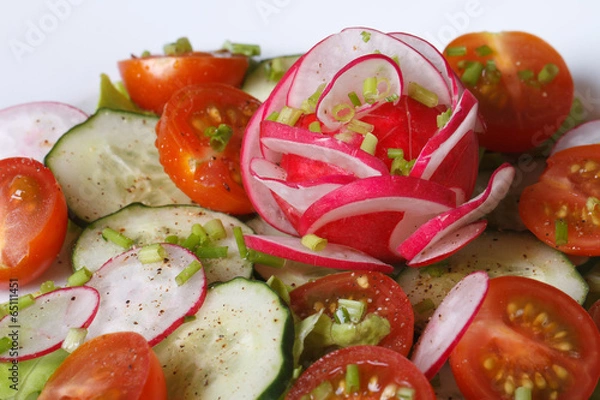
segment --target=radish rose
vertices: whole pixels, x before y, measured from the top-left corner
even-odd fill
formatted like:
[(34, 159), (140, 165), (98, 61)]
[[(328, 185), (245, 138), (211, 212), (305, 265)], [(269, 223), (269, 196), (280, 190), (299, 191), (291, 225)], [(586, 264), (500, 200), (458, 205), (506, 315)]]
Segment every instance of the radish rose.
[(241, 160), (244, 185), (256, 210), (264, 220), (278, 230), (298, 239), (310, 233), (337, 245), (347, 246), (386, 263), (402, 261), (419, 266), (451, 254), (479, 235), (486, 225), (480, 218), (504, 197), (514, 175), (513, 167), (502, 165), (484, 192), (471, 201), (477, 174), (479, 153), (475, 131), (480, 128), (475, 97), (463, 87), (440, 53), (428, 43), (417, 37), (402, 33), (388, 34), (365, 28), (349, 28), (326, 38), (311, 49), (291, 67), (248, 124), (242, 148)]

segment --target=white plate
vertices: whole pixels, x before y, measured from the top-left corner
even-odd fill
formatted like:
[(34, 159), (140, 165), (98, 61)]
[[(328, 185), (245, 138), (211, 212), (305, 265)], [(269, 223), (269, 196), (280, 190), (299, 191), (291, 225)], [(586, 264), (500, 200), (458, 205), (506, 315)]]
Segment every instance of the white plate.
[(460, 34), (472, 31), (526, 30), (547, 40), (564, 56), (576, 81), (577, 92), (591, 118), (600, 116), (600, 80), (596, 71), (600, 65), (600, 30), (597, 20), (600, 10), (600, 3), (583, 0), (561, 1), (485, 0), (425, 1), (403, 0), (346, 0), (342, 1), (324, 0), (177, 0), (169, 2), (145, 0), (29, 0), (4, 2), (0, 14), (0, 108), (32, 100), (58, 100), (78, 106), (89, 112), (95, 108), (100, 73), (105, 72), (117, 79), (116, 61), (147, 50), (159, 52), (163, 44), (182, 36), (188, 36), (195, 48), (208, 50), (220, 47), (225, 40), (260, 44), (265, 56), (303, 52), (325, 36), (349, 26), (367, 26), (386, 31), (405, 31), (425, 37), (440, 48)]

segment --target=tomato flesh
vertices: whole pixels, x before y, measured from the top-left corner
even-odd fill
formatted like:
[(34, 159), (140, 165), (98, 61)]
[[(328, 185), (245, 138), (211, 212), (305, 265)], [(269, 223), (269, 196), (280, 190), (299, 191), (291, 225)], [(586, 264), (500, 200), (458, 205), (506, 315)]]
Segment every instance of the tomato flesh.
[(18, 280), (20, 284), (26, 284), (41, 275), (50, 266), (62, 247), (66, 234), (68, 221), (66, 200), (60, 187), (50, 170), (38, 161), (32, 159), (19, 157), (0, 160), (0, 212), (3, 217), (0, 223), (0, 283), (5, 283), (12, 279)]
[[(159, 159), (166, 172), (180, 189), (199, 205), (214, 210), (234, 214), (248, 214), (254, 210), (243, 188), (240, 170), (240, 151), (242, 138), (247, 122), (259, 106), (260, 102), (242, 91), (229, 85), (221, 84), (204, 84), (185, 87), (176, 93), (167, 104), (156, 128), (157, 136), (156, 145), (159, 152)], [(224, 125), (233, 132), (224, 149), (217, 149), (212, 146), (207, 131)]]
[[(446, 46), (444, 54), (453, 69), (463, 80), (467, 87), (479, 100), (479, 110), (486, 128), (479, 136), (480, 144), (490, 151), (509, 152), (523, 152), (541, 144), (555, 132), (569, 115), (574, 96), (574, 83), (568, 68), (560, 54), (544, 40), (532, 34), (516, 31), (497, 33), (484, 32), (470, 33), (460, 36)], [(542, 73), (541, 80), (537, 77), (544, 70), (551, 75), (558, 71), (552, 79)]]
[[(547, 167), (536, 184), (526, 187), (522, 192), (519, 204), (519, 213), (525, 225), (542, 241), (568, 254), (587, 256), (595, 256), (600, 255), (600, 177), (600, 144), (573, 147), (556, 153), (547, 159)], [(567, 228), (564, 235), (560, 234), (561, 225)]]
[(586, 310), (566, 294), (556, 288), (536, 280), (513, 275), (491, 279), (488, 294), (480, 310), (465, 334), (451, 354), (450, 362), (457, 384), (466, 399), (480, 399), (484, 398), (513, 399), (515, 390), (520, 387), (530, 387), (533, 398), (546, 399), (580, 399), (589, 398), (600, 375), (600, 334)]
[(141, 400), (167, 400), (166, 382), (158, 359), (145, 339), (139, 334), (132, 332), (119, 332), (104, 335), (91, 339), (83, 344), (67, 357), (48, 380), (39, 396), (39, 400), (76, 399), (84, 400), (88, 399)]
[(240, 87), (249, 65), (249, 60), (245, 56), (226, 53), (191, 52), (175, 56), (152, 56), (122, 60), (117, 64), (125, 87), (132, 101), (142, 108), (158, 114), (162, 113), (165, 104), (176, 91), (188, 85), (217, 82)]

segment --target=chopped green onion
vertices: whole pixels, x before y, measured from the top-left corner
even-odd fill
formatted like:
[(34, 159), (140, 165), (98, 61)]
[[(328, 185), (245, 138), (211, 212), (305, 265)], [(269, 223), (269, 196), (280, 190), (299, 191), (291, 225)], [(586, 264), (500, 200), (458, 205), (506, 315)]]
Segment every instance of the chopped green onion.
[(185, 315), (184, 318), (183, 323), (186, 323), (191, 322), (197, 319), (196, 315)]
[(475, 53), (479, 56), (482, 57), (487, 56), (493, 54), (493, 50), (489, 46), (484, 44), (485, 45), (480, 46), (475, 49)]
[(568, 225), (566, 221), (562, 219), (557, 219), (555, 222), (555, 241), (556, 245), (564, 245), (568, 243)]
[(450, 118), (452, 114), (452, 110), (451, 108), (447, 108), (444, 112), (440, 113), (436, 118), (437, 128), (442, 128), (446, 125)]
[(119, 246), (125, 249), (130, 249), (133, 244), (133, 240), (127, 237), (121, 233), (111, 228), (107, 227), (102, 230), (102, 238)]
[(371, 33), (366, 31), (362, 31), (361, 34), (362, 40), (366, 43), (370, 40), (371, 36)]
[(414, 388), (404, 387), (398, 389), (396, 393), (396, 397), (401, 400), (413, 400), (415, 396), (416, 392)]
[(71, 353), (79, 347), (84, 342), (88, 332), (86, 328), (69, 328), (68, 332), (61, 346), (61, 348), (69, 353)]
[(26, 294), (28, 295), (24, 295), (17, 298), (17, 306), (18, 310), (22, 310), (34, 304), (35, 302), (35, 297), (31, 294)]
[(517, 75), (521, 81), (527, 81), (531, 80), (534, 76), (535, 75), (533, 71), (529, 69), (525, 70), (521, 70), (517, 72)]
[(559, 67), (555, 64), (551, 63), (547, 63), (538, 74), (537, 78), (539, 82), (543, 84), (547, 84), (551, 82), (555, 79), (559, 72)]
[(150, 51), (146, 50), (145, 50), (141, 53), (140, 58), (145, 58), (151, 56), (151, 55)]
[(496, 84), (500, 81), (501, 77), (501, 73), (497, 68), (496, 64), (494, 60), (488, 60), (486, 63), (484, 70), (484, 75), (486, 82)]
[(243, 232), (240, 226), (234, 226), (233, 229), (233, 233), (238, 249), (239, 254), (242, 259), (245, 259), (247, 256), (248, 250), (244, 239)]
[(309, 249), (313, 251), (320, 251), (324, 250), (327, 245), (327, 239), (322, 238), (314, 234), (305, 234), (301, 239), (302, 245)]
[(226, 258), (228, 255), (228, 246), (202, 246), (195, 249), (195, 253), (198, 258), (203, 259)]
[(324, 84), (320, 84), (315, 91), (308, 99), (304, 100), (301, 106), (301, 108), (306, 114), (314, 113), (319, 99), (321, 96), (326, 85)]
[(371, 124), (362, 121), (357, 119), (352, 119), (346, 126), (348, 130), (364, 135), (373, 131), (375, 127)]
[(349, 394), (357, 392), (360, 390), (360, 378), (359, 369), (357, 364), (349, 364), (346, 366), (345, 383), (345, 394)]
[(351, 322), (350, 315), (348, 311), (345, 307), (339, 307), (334, 311), (333, 316), (336, 324), (346, 324)]
[(222, 222), (218, 217), (209, 221), (203, 225), (203, 228), (206, 232), (210, 240), (214, 241), (226, 238), (227, 236), (227, 232), (224, 227)]
[(256, 264), (260, 264), (276, 268), (282, 268), (285, 264), (285, 259), (258, 251), (252, 249), (248, 249), (248, 251), (246, 259), (251, 262)]
[(413, 308), (418, 314), (422, 314), (426, 313), (435, 309), (436, 307), (434, 303), (431, 298), (426, 298), (419, 302), (415, 304), (414, 304)]
[(446, 55), (452, 57), (458, 56), (462, 56), (466, 55), (468, 49), (464, 46), (454, 46), (446, 49)]
[(267, 116), (266, 120), (273, 121), (277, 121), (279, 117), (279, 112), (275, 111), (274, 111), (268, 116)]
[(165, 249), (162, 245), (158, 243), (153, 243), (155, 244), (146, 245), (139, 249), (137, 257), (139, 261), (143, 264), (148, 264), (152, 263), (161, 262), (167, 257), (167, 253)]
[(1, 338), (0, 339), (0, 354), (4, 353), (11, 349), (12, 347), (12, 340), (10, 337), (6, 336), (5, 336)]
[(233, 54), (240, 54), (249, 57), (258, 56), (261, 54), (261, 50), (260, 46), (255, 44), (235, 43), (230, 41), (226, 41), (223, 45), (223, 49), (228, 51)]
[(408, 96), (426, 106), (431, 108), (438, 105), (439, 101), (437, 94), (427, 89), (415, 82), (410, 82), (408, 86)]
[(87, 269), (86, 267), (82, 267), (76, 271), (67, 278), (67, 286), (74, 287), (78, 286), (82, 286), (88, 282), (92, 276), (92, 272)]
[(332, 115), (337, 121), (344, 122), (348, 122), (354, 118), (355, 112), (354, 108), (350, 105), (345, 103), (341, 103), (333, 107), (332, 111)]
[(362, 104), (360, 100), (360, 99), (356, 93), (355, 91), (348, 93), (348, 97), (353, 105), (356, 107), (360, 107)]
[(321, 125), (319, 121), (314, 121), (310, 123), (308, 127), (309, 131), (317, 133), (320, 133), (321, 131)]
[(43, 294), (51, 292), (57, 289), (57, 288), (55, 285), (54, 281), (51, 280), (43, 282), (40, 286), (40, 292)]
[(385, 101), (388, 102), (393, 102), (397, 101), (400, 97), (398, 94), (394, 93), (395, 94), (390, 95), (386, 97), (385, 96)]
[(399, 157), (403, 158), (404, 156), (404, 150), (400, 148), (388, 148), (387, 153), (387, 157), (391, 159), (397, 158)]
[(376, 77), (367, 77), (363, 82), (363, 97), (367, 103), (371, 104), (374, 103), (378, 95), (378, 82)]
[(170, 235), (165, 238), (165, 243), (172, 244), (178, 244), (179, 242), (179, 237), (175, 235)]
[(209, 140), (209, 144), (212, 149), (218, 152), (222, 152), (226, 147), (229, 141), (233, 135), (233, 131), (232, 127), (226, 124), (220, 124), (216, 127), (214, 126), (210, 126), (204, 130), (204, 135), (210, 138)]
[(278, 57), (273, 59), (269, 62), (265, 64), (265, 71), (268, 80), (274, 82), (278, 82), (283, 76), (285, 72), (285, 68), (281, 59), (282, 58)]
[(191, 44), (187, 37), (182, 37), (178, 39), (177, 38), (176, 42), (170, 43), (163, 46), (163, 50), (166, 56), (175, 56), (194, 51)]
[(202, 269), (202, 264), (198, 260), (194, 260), (179, 273), (175, 278), (175, 280), (178, 286), (182, 286), (184, 284), (196, 273)]
[(8, 304), (6, 303), (2, 304), (0, 304), (0, 319), (4, 318), (5, 316), (9, 314), (8, 308)]
[(284, 106), (277, 117), (276, 121), (280, 123), (285, 124), (290, 126), (294, 126), (302, 115), (304, 110), (293, 108), (288, 106)]
[(364, 136), (364, 138), (362, 142), (361, 141), (360, 149), (372, 155), (374, 155), (377, 147), (378, 141), (378, 137), (373, 134), (369, 132), (367, 132)]
[(335, 393), (331, 382), (327, 381), (324, 381), (315, 388), (310, 392), (310, 396), (308, 398), (312, 400), (325, 400), (329, 399), (331, 395)]
[(445, 266), (437, 264), (433, 264), (420, 268), (419, 272), (422, 276), (422, 274), (426, 274), (434, 278), (441, 277), (446, 271), (446, 270)]
[(290, 297), (289, 292), (290, 290), (282, 280), (273, 274), (267, 281), (267, 285), (277, 293), (286, 304), (290, 305)]
[(361, 321), (366, 311), (366, 305), (363, 301), (340, 298), (338, 301), (338, 308), (343, 308), (347, 311), (350, 322), (357, 323)]
[(468, 85), (475, 86), (478, 82), (484, 68), (484, 66), (481, 62), (475, 61), (473, 62), (468, 62), (464, 71), (461, 76), (461, 80)]
[(532, 398), (532, 392), (531, 388), (523, 386), (519, 387), (515, 390), (515, 395), (514, 399), (517, 400), (531, 400)]
[(395, 175), (408, 176), (416, 160), (414, 159), (409, 161), (402, 157), (397, 157), (393, 159), (390, 169), (390, 174)]

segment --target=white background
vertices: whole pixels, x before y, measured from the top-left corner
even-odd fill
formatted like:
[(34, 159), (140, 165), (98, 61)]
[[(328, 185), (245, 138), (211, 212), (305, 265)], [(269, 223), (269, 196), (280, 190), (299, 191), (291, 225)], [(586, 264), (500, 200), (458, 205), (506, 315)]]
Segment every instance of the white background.
[(456, 0), (451, 1), (393, 0), (229, 0), (197, 1), (57, 0), (27, 0), (23, 1), (3, 1), (0, 7), (0, 108), (35, 100), (55, 100), (73, 104), (91, 113), (95, 106), (100, 73), (106, 72), (114, 79), (119, 79), (115, 62), (146, 50), (160, 52), (163, 44), (185, 35), (199, 51), (219, 48), (225, 40), (261, 44), (264, 57), (304, 52), (319, 40), (348, 26), (367, 26), (385, 31), (405, 31), (425, 37), (441, 49), (453, 38), (463, 33), (477, 31), (525, 30), (543, 37), (563, 55), (576, 81), (576, 89), (590, 118), (600, 116), (600, 28), (598, 22), (600, 3), (584, 0), (561, 1), (555, 0), (538, 1)]

